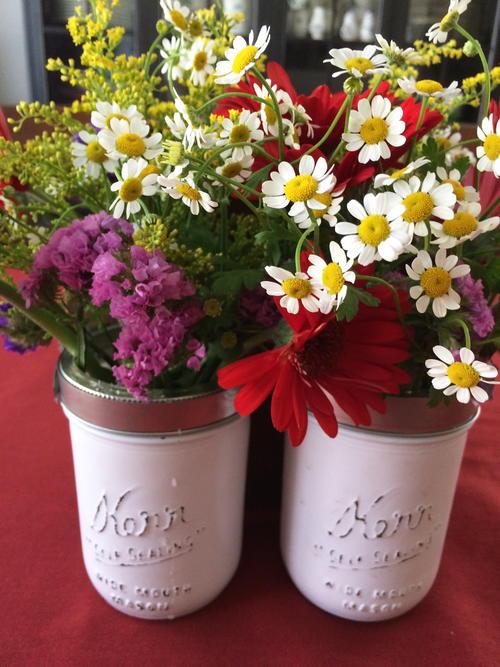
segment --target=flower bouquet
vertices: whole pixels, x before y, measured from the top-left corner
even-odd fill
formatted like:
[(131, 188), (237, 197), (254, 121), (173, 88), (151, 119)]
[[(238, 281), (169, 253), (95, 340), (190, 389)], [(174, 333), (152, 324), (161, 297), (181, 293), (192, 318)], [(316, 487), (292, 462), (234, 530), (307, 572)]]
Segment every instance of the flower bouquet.
[[(83, 93), (70, 107), (20, 103), (14, 131), (30, 120), (51, 127), (24, 144), (1, 138), (0, 293), (4, 300), (0, 330), (7, 345), (21, 352), (57, 338), (80, 370), (99, 381), (121, 385), (135, 398), (146, 403), (157, 390), (172, 396), (216, 387), (240, 388), (234, 403), (241, 416), (251, 414), (271, 393), (272, 424), (298, 446), (305, 438), (312, 415), (326, 436), (336, 437), (340, 412), (357, 425), (369, 425), (375, 413), (385, 412), (387, 395), (428, 397), (431, 404), (487, 400), (486, 387), (498, 373), (489, 362), (500, 341), (494, 306), (500, 278), (500, 261), (492, 252), (498, 241), (498, 178), (500, 174), (500, 114), (490, 92), (500, 81), (500, 68), (489, 69), (480, 43), (459, 24), (470, 0), (451, 0), (448, 14), (428, 31), (430, 42), (403, 49), (377, 34), (377, 43), (360, 50), (332, 48), (325, 56), (325, 76), (343, 77), (343, 91), (334, 93), (324, 84), (308, 95), (297, 93), (284, 69), (264, 57), (271, 35), (266, 25), (246, 38), (231, 32), (242, 16), (227, 16), (218, 1), (211, 9), (191, 11), (177, 0), (160, 0), (164, 16), (157, 24), (157, 36), (147, 53), (136, 57), (116, 54), (125, 30), (109, 26), (116, 0), (91, 0), (90, 15), (78, 9), (67, 25), (76, 46), (81, 48), (80, 63), (50, 59), (47, 67)], [(446, 58), (477, 57), (482, 73), (461, 82), (437, 82), (420, 71)], [(454, 119), (462, 105), (480, 107), (477, 134), (464, 140)], [(11, 268), (27, 274), (17, 286)], [(450, 32), (465, 40), (459, 47)]]

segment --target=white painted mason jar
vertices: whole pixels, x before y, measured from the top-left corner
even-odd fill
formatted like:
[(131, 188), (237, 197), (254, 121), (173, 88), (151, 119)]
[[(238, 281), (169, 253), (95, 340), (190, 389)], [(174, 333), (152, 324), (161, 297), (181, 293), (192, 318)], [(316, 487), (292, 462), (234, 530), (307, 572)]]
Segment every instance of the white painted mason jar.
[(234, 414), (233, 392), (215, 391), (186, 397), (168, 398), (153, 393), (150, 402), (135, 400), (119, 387), (90, 379), (76, 368), (69, 357), (63, 354), (58, 365), (56, 390), (70, 425), (84, 563), (93, 586), (110, 605), (125, 614), (146, 619), (172, 619), (195, 611), (211, 602), (229, 583), (238, 565), (241, 548), (249, 421)]
[[(311, 413), (306, 437), (301, 445), (294, 448), (286, 443), (281, 534), (282, 555), (292, 580), (305, 597), (323, 610), (348, 619), (366, 621), (381, 621), (404, 614), (416, 605), (429, 591), (438, 571), (467, 433), (480, 411), (473, 404), (427, 407), (427, 399), (387, 397), (388, 411), (386, 415), (374, 415), (374, 421), (368, 429), (342, 423), (336, 438), (327, 437)], [(351, 421), (340, 410), (340, 421)]]

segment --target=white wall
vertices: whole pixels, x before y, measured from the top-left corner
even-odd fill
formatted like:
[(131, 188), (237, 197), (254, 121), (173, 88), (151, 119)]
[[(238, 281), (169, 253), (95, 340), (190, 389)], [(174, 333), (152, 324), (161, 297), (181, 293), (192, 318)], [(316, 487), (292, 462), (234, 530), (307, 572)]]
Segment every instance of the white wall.
[(32, 101), (27, 48), (27, 37), (24, 22), (24, 8), (21, 0), (0, 0), (0, 105), (15, 105), (21, 100)]

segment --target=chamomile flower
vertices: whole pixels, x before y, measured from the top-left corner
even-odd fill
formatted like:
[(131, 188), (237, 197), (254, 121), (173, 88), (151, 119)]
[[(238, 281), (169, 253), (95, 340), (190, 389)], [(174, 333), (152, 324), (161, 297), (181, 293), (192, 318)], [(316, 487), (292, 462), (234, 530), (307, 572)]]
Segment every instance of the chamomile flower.
[(174, 199), (181, 199), (184, 204), (189, 207), (192, 215), (198, 215), (201, 208), (210, 213), (218, 206), (217, 202), (211, 200), (209, 194), (197, 188), (191, 175), (189, 174), (185, 177), (181, 179), (173, 173), (168, 176), (158, 176), (158, 183), (164, 193), (165, 192)]
[(166, 21), (172, 24), (176, 28), (182, 32), (186, 31), (188, 27), (188, 17), (190, 11), (188, 7), (184, 6), (177, 0), (162, 0), (160, 2)]
[(339, 71), (333, 73), (332, 78), (346, 74), (357, 78), (390, 72), (388, 65), (386, 56), (382, 54), (377, 54), (377, 47), (373, 45), (366, 45), (363, 50), (353, 50), (349, 48), (333, 49), (329, 51), (330, 58), (323, 61), (339, 69)]
[(132, 105), (126, 108), (122, 108), (115, 102), (111, 103), (105, 102), (96, 102), (96, 109), (91, 112), (91, 124), (98, 129), (102, 129), (106, 128), (111, 129), (111, 120), (116, 119), (130, 121), (137, 119), (146, 124), (143, 116), (137, 109), (135, 105)]
[(306, 274), (301, 272), (293, 273), (280, 267), (272, 266), (266, 266), (264, 270), (277, 282), (266, 281), (262, 281), (261, 285), (268, 295), (275, 296), (281, 296), (280, 305), (292, 314), (297, 314), (299, 310), (299, 304), (302, 304), (307, 311), (312, 312), (317, 312), (320, 306), (321, 290), (316, 286), (313, 283)]
[(242, 36), (238, 35), (233, 40), (232, 47), (226, 50), (225, 55), (226, 60), (219, 61), (216, 66), (215, 81), (218, 84), (231, 85), (237, 84), (244, 75), (246, 71), (253, 67), (260, 56), (267, 47), (270, 40), (270, 28), (267, 26), (262, 26), (254, 44), (254, 34), (252, 29), (248, 37), (248, 43)]
[[(263, 100), (260, 107), (260, 116), (263, 129), (266, 134), (278, 136), (279, 131), (276, 111), (274, 106), (270, 106), (272, 100), (267, 89), (262, 85), (256, 83), (254, 86), (254, 91), (257, 96)], [(270, 86), (276, 97), (282, 118), (292, 106), (292, 101), (288, 93), (280, 89), (268, 79), (267, 82)]]
[(294, 167), (289, 163), (284, 161), (279, 163), (278, 170), (271, 173), (271, 180), (265, 181), (261, 187), (264, 194), (263, 203), (271, 208), (285, 208), (289, 203), (293, 204), (287, 213), (292, 217), (304, 213), (308, 214), (307, 209), (326, 209), (327, 205), (320, 200), (317, 196), (332, 190), (336, 178), (331, 174), (333, 168), (329, 168), (325, 158), (321, 157), (315, 162), (314, 158), (310, 155), (302, 155), (298, 167), (300, 172), (296, 174)]
[(486, 118), (484, 118), (481, 124), (477, 129), (477, 136), (484, 144), (477, 147), (476, 152), (478, 159), (477, 167), (479, 171), (493, 171), (494, 175), (498, 178), (500, 177), (500, 118), (497, 122), (495, 128), (493, 113)]
[(427, 135), (422, 139), (425, 143), (431, 136), (437, 143), (441, 150), (449, 151), (451, 149), (462, 141), (462, 134), (458, 131), (453, 131), (452, 126), (447, 126), (438, 130), (437, 130), (431, 134)]
[(467, 202), (475, 202), (479, 201), (479, 192), (472, 186), (465, 186), (460, 183), (461, 175), (459, 169), (451, 169), (449, 171), (442, 167), (438, 167), (436, 170), (436, 174), (442, 183), (449, 183), (451, 184), (458, 203), (461, 204)]
[(321, 312), (326, 313), (330, 312), (334, 306), (338, 308), (344, 299), (347, 293), (347, 287), (346, 283), (354, 283), (356, 278), (355, 272), (350, 270), (355, 260), (348, 259), (345, 252), (337, 242), (331, 240), (329, 247), (331, 261), (327, 263), (322, 257), (312, 254), (308, 257), (310, 265), (307, 272), (312, 279), (314, 285), (319, 287), (323, 293), (320, 299), (320, 308)]
[[(335, 193), (331, 192), (317, 193), (314, 198), (326, 206), (322, 209), (311, 208), (310, 212), (315, 219), (317, 225), (319, 226), (324, 219), (328, 223), (330, 227), (334, 227), (338, 220), (337, 216), (340, 210), (344, 198), (339, 194), (343, 191), (343, 187)], [(310, 227), (312, 223), (309, 213), (305, 210), (294, 216), (294, 222), (302, 229), (306, 229)], [(335, 178), (333, 188), (336, 180)]]
[(85, 166), (87, 175), (92, 178), (98, 178), (101, 172), (101, 165), (108, 172), (113, 172), (118, 164), (116, 160), (110, 159), (102, 145), (98, 142), (97, 135), (83, 130), (78, 133), (80, 141), (76, 141), (72, 142), (71, 150), (75, 166), (80, 167)]
[(113, 118), (110, 122), (110, 126), (100, 130), (98, 134), (98, 140), (112, 159), (135, 158), (142, 157), (148, 160), (153, 159), (162, 152), (161, 140), (162, 138), (162, 133), (156, 133), (148, 137), (149, 130), (149, 126), (139, 118), (133, 118), (129, 121), (117, 118)]
[(222, 153), (221, 157), (224, 161), (223, 165), (216, 168), (216, 172), (222, 176), (241, 183), (248, 179), (252, 172), (251, 168), (255, 159), (250, 155), (244, 155), (239, 158), (235, 157), (236, 148), (233, 152), (229, 151)]
[(377, 260), (393, 261), (403, 252), (405, 247), (410, 241), (407, 227), (400, 219), (396, 220), (399, 210), (398, 205), (401, 201), (398, 196), (390, 192), (376, 194), (370, 193), (364, 196), (362, 204), (355, 200), (348, 201), (347, 208), (351, 215), (359, 220), (359, 224), (344, 222), (338, 222), (334, 230), (343, 236), (341, 243), (350, 259), (357, 259), (358, 263), (365, 266)]
[(449, 32), (459, 15), (463, 13), (466, 9), (471, 0), (450, 0), (448, 11), (441, 21), (434, 24), (430, 27), (426, 34), (430, 41), (434, 43), (443, 43), (447, 40)]
[(453, 211), (457, 198), (450, 183), (439, 183), (434, 172), (428, 172), (423, 180), (413, 175), (408, 181), (398, 180), (393, 185), (394, 192), (402, 198), (401, 206), (400, 219), (407, 224), (408, 232), (411, 238), (415, 235), (423, 237), (429, 233), (426, 223), (431, 217), (437, 217), (443, 219), (453, 218)]
[(118, 180), (111, 185), (111, 190), (117, 192), (117, 196), (111, 205), (111, 209), (115, 218), (121, 218), (125, 209), (127, 219), (132, 214), (138, 212), (141, 207), (139, 201), (142, 196), (151, 196), (157, 192), (157, 184), (158, 174), (155, 172), (147, 172), (148, 164), (144, 159), (140, 158), (137, 160), (131, 159), (123, 164), (121, 172), (122, 180)]
[(160, 51), (160, 55), (165, 61), (161, 69), (161, 73), (166, 74), (171, 70), (172, 81), (176, 81), (183, 76), (184, 69), (181, 65), (181, 56), (180, 52), (181, 40), (177, 37), (173, 36), (170, 39), (165, 37), (162, 41), (162, 48)]
[(379, 45), (376, 49), (383, 53), (390, 65), (395, 65), (400, 67), (406, 64), (418, 64), (422, 62), (422, 58), (415, 49), (411, 48), (401, 49), (392, 39), (389, 43), (381, 34), (376, 34), (375, 37)]
[(198, 39), (193, 44), (187, 58), (186, 69), (191, 69), (190, 79), (195, 86), (201, 86), (205, 84), (207, 78), (214, 70), (214, 64), (216, 61), (216, 56), (212, 54), (213, 48), (213, 41), (205, 39)]
[(358, 102), (358, 109), (351, 111), (347, 133), (343, 133), (342, 138), (346, 143), (346, 150), (351, 151), (360, 151), (358, 157), (359, 163), (364, 163), (390, 158), (391, 152), (388, 144), (399, 147), (405, 144), (407, 138), (403, 135), (406, 125), (402, 120), (403, 110), (400, 106), (392, 109), (390, 100), (380, 95), (376, 95), (370, 103), (365, 97)]
[(469, 165), (476, 165), (476, 158), (471, 150), (463, 146), (459, 146), (448, 151), (446, 153), (445, 161), (447, 165), (452, 166), (456, 163), (457, 160), (465, 158), (469, 161)]
[(460, 308), (460, 295), (452, 288), (452, 280), (470, 273), (470, 266), (463, 264), (457, 265), (458, 259), (456, 255), (446, 256), (446, 249), (440, 248), (437, 252), (435, 258), (435, 265), (433, 265), (431, 257), (427, 251), (421, 249), (410, 265), (406, 265), (406, 271), (409, 277), (420, 284), (411, 287), (409, 293), (411, 297), (416, 300), (416, 308), (419, 313), (424, 313), (432, 301), (432, 311), (436, 317), (441, 318), (445, 316), (448, 310), (456, 310)]
[(429, 159), (421, 157), (402, 168), (394, 170), (391, 174), (379, 174), (375, 175), (374, 186), (376, 188), (388, 186), (398, 180), (410, 176), (415, 171), (429, 162)]
[(175, 105), (177, 110), (172, 118), (165, 116), (165, 121), (171, 132), (174, 136), (182, 141), (182, 146), (190, 152), (195, 142), (199, 148), (206, 148), (213, 145), (214, 137), (212, 133), (206, 132), (204, 128), (200, 127), (194, 127), (191, 121), (185, 104), (180, 98), (176, 98)]
[(238, 160), (246, 155), (252, 155), (252, 146), (239, 146), (232, 148), (232, 144), (246, 142), (259, 141), (263, 139), (264, 134), (260, 127), (260, 118), (258, 112), (251, 112), (245, 108), (239, 115), (237, 119), (233, 121), (229, 118), (224, 118), (222, 122), (219, 137), (216, 141), (216, 145), (221, 146), (227, 145), (229, 150), (231, 147), (233, 151), (233, 157)]
[(451, 351), (442, 346), (438, 345), (433, 347), (433, 351), (438, 359), (426, 359), (425, 364), (427, 373), (432, 379), (432, 384), (435, 389), (442, 390), (444, 395), (448, 396), (455, 395), (458, 401), (462, 403), (468, 403), (471, 397), (480, 403), (488, 400), (488, 394), (482, 387), (478, 386), (480, 382), (492, 383), (491, 380), (497, 376), (498, 370), (493, 366), (475, 359), (473, 352), (468, 348), (462, 347), (459, 352), (460, 361), (456, 361)]
[(481, 206), (479, 202), (473, 201), (469, 202), (463, 202), (452, 218), (445, 220), (441, 223), (435, 221), (431, 221), (431, 230), (437, 238), (431, 242), (438, 245), (442, 248), (451, 248), (467, 240), (473, 239), (483, 233), (491, 231), (497, 227), (500, 221), (498, 216), (491, 217), (483, 220), (478, 220), (481, 213)]
[(416, 94), (423, 97), (439, 99), (445, 101), (457, 96), (461, 94), (461, 90), (458, 86), (458, 81), (453, 81), (446, 89), (440, 82), (430, 79), (426, 79), (416, 80), (412, 78), (403, 78), (397, 80), (400, 87), (406, 94), (411, 95)]

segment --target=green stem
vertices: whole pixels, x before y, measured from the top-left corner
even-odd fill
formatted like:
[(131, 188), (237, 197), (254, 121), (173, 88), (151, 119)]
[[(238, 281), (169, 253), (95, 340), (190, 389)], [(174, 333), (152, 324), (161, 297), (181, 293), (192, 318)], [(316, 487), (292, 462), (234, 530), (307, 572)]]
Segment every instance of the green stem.
[(453, 149), (458, 148), (458, 147), (473, 143), (477, 143), (480, 141), (477, 137), (473, 139), (465, 140), (460, 142), (456, 144), (454, 144), (449, 147), (442, 150), (441, 152), (446, 152)]
[(251, 71), (264, 86), (268, 92), (273, 104), (274, 109), (277, 118), (279, 139), (279, 158), (282, 162), (284, 154), (284, 143), (283, 120), (278, 102), (275, 94), (271, 87), (255, 66), (253, 66)]
[[(348, 131), (350, 112), (352, 107), (353, 97), (351, 94), (348, 98), (348, 102), (346, 112), (346, 116), (344, 124), (344, 134)], [(330, 167), (333, 163), (337, 154), (345, 144), (343, 140), (339, 142), (339, 143), (334, 151), (327, 162)]]
[(419, 116), (417, 122), (415, 133), (410, 150), (409, 154), (408, 163), (412, 161), (415, 149), (417, 142), (417, 136), (418, 132), (422, 125), (426, 109), (429, 103), (429, 97), (424, 97), (422, 101)]
[[(353, 95), (347, 95), (339, 110), (333, 120), (325, 134), (321, 138), (318, 142), (300, 156), (306, 155), (311, 153), (321, 146), (328, 138), (335, 128), (339, 121), (346, 108), (352, 104)], [(297, 162), (301, 159), (298, 158), (291, 162), (293, 163)], [(337, 148), (334, 154), (335, 154), (338, 148)]]
[(65, 349), (75, 358), (78, 352), (78, 339), (75, 332), (60, 322), (53, 313), (42, 307), (35, 307), (27, 308), (22, 297), (16, 289), (7, 283), (0, 280), (0, 296), (10, 303), (21, 312), (51, 336), (58, 340)]
[(370, 92), (367, 98), (368, 101), (370, 102), (374, 96), (379, 85), (384, 76), (383, 74), (379, 74), (375, 79), (374, 83)]
[(455, 318), (451, 320), (450, 319), (449, 324), (458, 324), (462, 329), (464, 333), (465, 341), (465, 346), (470, 349), (471, 349), (471, 338), (469, 329), (466, 323), (460, 318)]
[(39, 237), (43, 242), (48, 242), (48, 237), (34, 229), (27, 224), (9, 214), (4, 208), (0, 213), (0, 215), (3, 215), (9, 218), (15, 224), (24, 229), (29, 233), (33, 234)]
[(500, 203), (500, 196), (493, 201), (493, 203), (481, 214), (480, 219), (484, 219), (485, 218), (491, 213), (495, 210), (495, 209)]
[(154, 51), (158, 45), (165, 36), (164, 34), (158, 34), (152, 43), (146, 55), (144, 66), (144, 71), (146, 75), (149, 73), (149, 69), (152, 56)]
[(235, 92), (227, 93), (227, 92), (218, 95), (212, 98), (196, 110), (197, 114), (203, 111), (204, 109), (218, 101), (230, 97), (246, 97), (267, 105), (274, 109), (274, 105), (270, 102), (256, 95), (248, 93), (239, 92)]
[[(215, 149), (200, 167), (197, 173), (197, 180), (202, 176), (205, 170), (216, 157), (227, 151), (237, 147), (249, 146), (258, 153), (270, 160), (276, 162), (277, 160), (266, 152), (265, 150), (261, 148), (257, 142), (237, 142), (233, 143), (229, 143)], [(269, 141), (274, 141), (275, 137), (269, 137), (261, 140), (262, 142)]]
[[(260, 197), (264, 197), (262, 193), (244, 184), (224, 176), (218, 173), (214, 170), (209, 167), (205, 167), (205, 171), (216, 180), (232, 186), (237, 189), (241, 189), (260, 198)], [(201, 161), (196, 159), (191, 156), (189, 160), (195, 164), (200, 165)]]
[(300, 260), (300, 256), (303, 244), (308, 235), (313, 231), (314, 227), (312, 225), (306, 229), (301, 236), (297, 244), (295, 254), (295, 266), (296, 272), (301, 272)]
[(476, 49), (480, 58), (485, 76), (485, 84), (483, 92), (483, 106), (481, 120), (488, 115), (491, 95), (491, 84), (489, 68), (484, 52), (479, 41), (474, 38), (470, 33), (457, 23), (454, 27), (458, 32), (468, 40), (472, 42)]
[(398, 317), (404, 329), (406, 336), (410, 339), (409, 331), (406, 324), (399, 299), (397, 291), (392, 285), (383, 279), (375, 276), (370, 276), (356, 273), (356, 280), (363, 280), (375, 282), (383, 285), (388, 288), (392, 292), (394, 300)]

